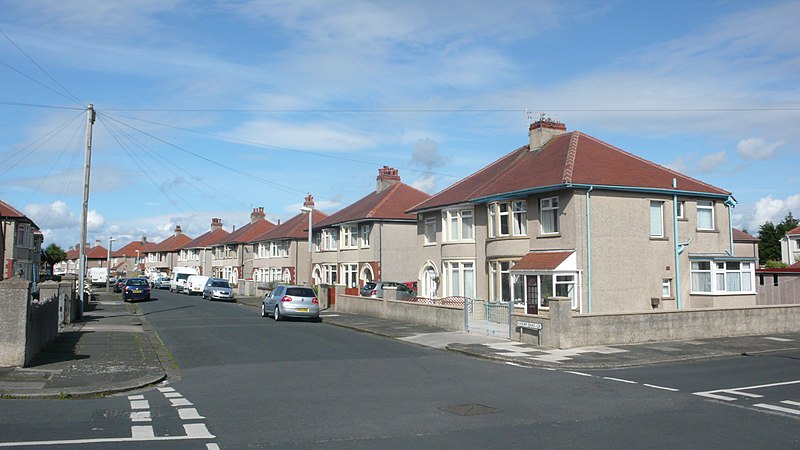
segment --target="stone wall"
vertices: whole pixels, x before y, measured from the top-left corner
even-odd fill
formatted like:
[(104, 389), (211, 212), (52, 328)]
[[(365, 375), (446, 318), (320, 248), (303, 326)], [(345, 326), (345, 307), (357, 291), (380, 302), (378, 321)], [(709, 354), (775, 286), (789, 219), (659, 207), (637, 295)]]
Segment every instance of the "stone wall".
[(29, 281), (17, 278), (0, 281), (0, 366), (6, 367), (19, 366), (26, 366), (41, 349), (55, 338), (58, 333), (59, 323), (59, 304), (58, 283), (50, 283), (47, 290), (39, 293), (40, 299), (33, 299), (30, 290), (32, 285)]

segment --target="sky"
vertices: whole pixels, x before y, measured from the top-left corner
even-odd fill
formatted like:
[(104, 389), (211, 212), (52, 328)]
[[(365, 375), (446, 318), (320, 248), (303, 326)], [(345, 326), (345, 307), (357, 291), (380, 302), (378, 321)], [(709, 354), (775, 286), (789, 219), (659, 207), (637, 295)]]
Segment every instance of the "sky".
[(184, 0), (29, 0), (0, 2), (0, 198), (29, 216), (45, 234), (45, 246), (53, 242), (66, 249), (80, 242), (87, 107), (92, 103), (97, 115), (93, 128), (87, 241), (115, 239), (114, 249), (145, 236), (153, 243), (169, 237), (177, 224), (193, 238), (209, 230), (211, 218), (221, 218), (228, 232), (248, 223), (252, 208), (263, 207), (268, 219), (276, 223), (298, 214), (306, 194), (313, 194), (317, 208), (330, 214), (373, 192), (379, 167), (396, 167), (403, 181), (432, 195), (528, 142), (528, 125), (542, 114), (639, 156), (732, 192), (738, 203), (733, 212), (734, 225), (755, 235), (765, 221), (779, 222), (790, 212), (800, 217), (800, 68), (800, 2), (613, 0), (440, 1)]

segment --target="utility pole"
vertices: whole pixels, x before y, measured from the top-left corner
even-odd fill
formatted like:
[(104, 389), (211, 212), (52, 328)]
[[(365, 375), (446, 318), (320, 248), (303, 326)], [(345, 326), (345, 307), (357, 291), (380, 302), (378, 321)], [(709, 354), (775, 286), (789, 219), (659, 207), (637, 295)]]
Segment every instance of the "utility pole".
[(92, 136), (92, 127), (95, 121), (96, 116), (93, 104), (88, 104), (87, 109), (86, 144), (84, 172), (83, 203), (81, 221), (80, 266), (80, 279), (79, 294), (81, 299), (80, 306), (80, 316), (82, 316), (85, 308), (85, 291), (86, 259), (87, 229), (88, 206), (91, 158)]

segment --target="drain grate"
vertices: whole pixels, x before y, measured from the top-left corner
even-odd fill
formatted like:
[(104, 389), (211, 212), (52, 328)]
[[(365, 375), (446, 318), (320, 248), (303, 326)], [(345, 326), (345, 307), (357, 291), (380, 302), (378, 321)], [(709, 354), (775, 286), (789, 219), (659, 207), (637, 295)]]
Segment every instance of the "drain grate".
[(483, 405), (472, 403), (474, 404), (466, 404), (441, 407), (439, 409), (446, 412), (461, 416), (470, 416), (496, 413), (500, 410)]

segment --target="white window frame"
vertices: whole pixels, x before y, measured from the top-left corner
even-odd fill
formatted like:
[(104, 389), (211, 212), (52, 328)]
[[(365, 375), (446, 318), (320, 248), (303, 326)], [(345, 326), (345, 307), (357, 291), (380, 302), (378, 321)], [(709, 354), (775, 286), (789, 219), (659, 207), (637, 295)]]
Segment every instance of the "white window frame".
[[(560, 233), (559, 197), (557, 196), (545, 198), (539, 200), (540, 217), (540, 229), (542, 235), (556, 235)], [(550, 220), (545, 221), (545, 217), (552, 217), (553, 230), (546, 230), (545, 224), (550, 222)]]
[(345, 287), (349, 288), (353, 288), (358, 287), (358, 264), (354, 263), (341, 263), (340, 266), (341, 275), (341, 279)]
[(363, 224), (360, 228), (361, 231), (360, 236), (361, 241), (360, 244), (362, 248), (370, 248), (370, 237), (372, 228), (372, 224)]
[(489, 238), (493, 238), (515, 236), (527, 236), (527, 201), (523, 200), (511, 200), (502, 202), (495, 202), (487, 204), (488, 218), (488, 234)]
[(668, 278), (663, 278), (662, 281), (661, 286), (662, 290), (661, 295), (662, 298), (671, 298), (672, 296), (672, 279)]
[(468, 208), (448, 209), (443, 211), (443, 232), (445, 242), (474, 242), (475, 237), (474, 222), (474, 213), (473, 208)]
[[(691, 293), (702, 295), (728, 295), (755, 294), (755, 262), (747, 260), (690, 260), (691, 284)], [(735, 280), (739, 280), (738, 289), (730, 289)], [(701, 281), (704, 286), (698, 286)]]
[(340, 226), (341, 245), (341, 249), (354, 249), (358, 248), (358, 233), (359, 229), (358, 225), (352, 224), (344, 225)]
[[(524, 308), (525, 304), (525, 293), (524, 276), (520, 274), (511, 274), (510, 269), (514, 264), (515, 260), (498, 260), (489, 262), (490, 276), (490, 298), (495, 301), (506, 303), (512, 299), (516, 308)], [(504, 288), (507, 288), (508, 298), (504, 298)], [(507, 282), (508, 286), (504, 286)]]
[(338, 229), (322, 229), (321, 243), (321, 247), (322, 251), (333, 251), (337, 250), (338, 233)]
[(676, 209), (677, 213), (676, 217), (680, 220), (685, 219), (685, 201), (683, 201), (679, 200), (676, 204)]
[[(711, 230), (715, 230), (715, 202), (713, 201), (701, 200), (697, 200), (697, 229), (707, 231)], [(710, 227), (701, 227), (701, 210), (703, 215), (708, 214), (710, 215)]]
[(328, 284), (333, 285), (337, 284), (337, 279), (338, 273), (336, 264), (323, 264), (319, 267), (321, 267), (321, 272), (324, 282), (324, 283)]
[[(476, 277), (475, 262), (472, 260), (454, 260), (443, 262), (444, 290), (446, 296), (457, 296), (461, 297), (474, 298), (476, 290)], [(471, 274), (471, 287), (467, 283), (467, 274)]]
[[(538, 272), (540, 273), (526, 274), (526, 277), (537, 277), (537, 305), (539, 309), (545, 310), (549, 310), (548, 297), (559, 295), (559, 287), (566, 287), (570, 295), (566, 295), (571, 299), (571, 310), (579, 310), (580, 295), (579, 282), (580, 278), (578, 272)], [(527, 302), (527, 280), (523, 280), (523, 288), (525, 291), (525, 305)], [(549, 285), (544, 287), (546, 281)]]
[(651, 200), (649, 203), (650, 221), (650, 238), (662, 238), (665, 236), (664, 215), (664, 201)]
[(424, 245), (431, 245), (436, 244), (436, 217), (427, 217), (424, 222)]

